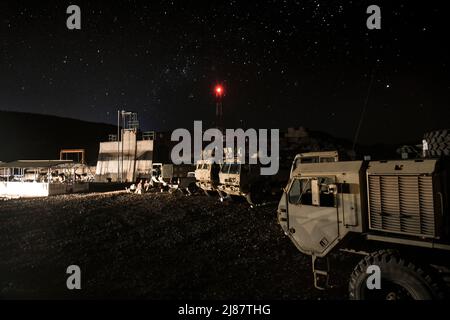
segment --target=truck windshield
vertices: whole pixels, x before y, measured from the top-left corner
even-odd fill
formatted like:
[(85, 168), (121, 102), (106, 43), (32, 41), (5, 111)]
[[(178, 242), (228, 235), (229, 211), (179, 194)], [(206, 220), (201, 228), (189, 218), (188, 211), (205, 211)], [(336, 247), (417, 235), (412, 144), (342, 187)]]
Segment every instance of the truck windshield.
[(328, 162), (334, 162), (336, 161), (334, 157), (324, 157), (322, 158), (321, 156), (320, 161), (321, 163)]
[(240, 169), (241, 165), (239, 164), (231, 164), (230, 167), (229, 173), (232, 174), (236, 174), (240, 173)]
[(319, 157), (304, 157), (302, 158), (298, 158), (293, 165), (292, 171), (293, 170), (295, 170), (298, 166), (299, 164), (314, 163), (318, 163), (319, 161)]
[(224, 173), (228, 173), (230, 168), (230, 164), (224, 164), (221, 169), (221, 172)]
[[(328, 177), (320, 177), (312, 179), (310, 178), (297, 179), (293, 182), (290, 190), (289, 191), (289, 203), (296, 205), (313, 205), (323, 207), (335, 207), (335, 198), (333, 190), (336, 188), (329, 188), (335, 186), (334, 178)], [(313, 184), (317, 186), (315, 190), (313, 187)]]
[(296, 179), (293, 183), (289, 192), (289, 202), (296, 205), (301, 204), (308, 205), (312, 205), (312, 199), (311, 186), (310, 179)]

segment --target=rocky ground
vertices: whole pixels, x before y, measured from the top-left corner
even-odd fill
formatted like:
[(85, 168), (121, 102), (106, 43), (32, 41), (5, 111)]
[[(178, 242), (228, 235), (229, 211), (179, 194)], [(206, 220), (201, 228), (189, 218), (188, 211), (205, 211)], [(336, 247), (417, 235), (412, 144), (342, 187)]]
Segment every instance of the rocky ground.
[[(198, 195), (188, 197), (165, 193), (152, 193), (137, 195), (118, 192), (112, 193), (59, 196), (39, 199), (27, 199), (0, 201), (0, 298), (123, 298), (174, 299), (347, 299), (347, 280), (355, 258), (343, 259), (343, 254), (336, 255), (332, 262), (334, 271), (333, 280), (337, 288), (324, 292), (313, 289), (310, 258), (299, 253), (277, 224), (275, 204), (253, 209), (243, 202), (220, 203), (217, 198)], [(66, 268), (70, 265), (79, 265), (82, 271), (82, 291), (69, 291), (66, 287)]]

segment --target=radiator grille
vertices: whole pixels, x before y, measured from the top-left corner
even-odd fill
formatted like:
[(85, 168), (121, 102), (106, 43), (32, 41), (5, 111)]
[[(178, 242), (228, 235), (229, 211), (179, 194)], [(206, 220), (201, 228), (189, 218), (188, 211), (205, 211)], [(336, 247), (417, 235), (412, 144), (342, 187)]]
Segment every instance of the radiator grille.
[(370, 229), (390, 232), (432, 237), (436, 237), (433, 190), (433, 182), (431, 176), (390, 176), (368, 175)]

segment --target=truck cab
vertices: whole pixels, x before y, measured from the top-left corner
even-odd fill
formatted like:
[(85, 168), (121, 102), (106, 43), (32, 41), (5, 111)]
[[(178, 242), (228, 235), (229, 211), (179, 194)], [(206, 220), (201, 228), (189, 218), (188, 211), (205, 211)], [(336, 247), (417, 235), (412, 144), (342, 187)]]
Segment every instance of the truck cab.
[(219, 183), (219, 173), (221, 169), (221, 165), (211, 160), (206, 159), (202, 159), (197, 161), (195, 172), (196, 183), (198, 187), (204, 191), (208, 196), (212, 193), (217, 192), (217, 187)]
[(191, 165), (183, 164), (179, 165), (159, 163), (154, 163), (152, 167), (152, 173), (151, 184), (152, 186), (161, 188), (161, 190), (165, 189), (172, 190), (180, 190), (188, 194), (195, 192), (197, 188), (195, 175), (194, 173), (195, 167)]
[(242, 187), (248, 183), (250, 176), (246, 174), (241, 175), (241, 171), (243, 173), (250, 170), (250, 165), (243, 165), (236, 159), (232, 160), (226, 160), (222, 166), (219, 175), (219, 184), (218, 189), (222, 192), (228, 195), (233, 196), (244, 196), (248, 190)]
[[(314, 163), (294, 163), (291, 174), (278, 206), (277, 215), (280, 226), (301, 253), (311, 256), (315, 287), (323, 290), (329, 287), (329, 253), (335, 250), (341, 250), (366, 256), (354, 269), (349, 282), (349, 298), (354, 299), (441, 299), (448, 290), (443, 275), (450, 270), (449, 203), (449, 169), (448, 162), (441, 159), (417, 159), (413, 160), (318, 162)], [(367, 287), (366, 283), (373, 266), (379, 268), (383, 286), (376, 290)], [(319, 266), (318, 261), (326, 259), (325, 268)]]
[(291, 174), (291, 178), (286, 187), (278, 207), (278, 220), (285, 233), (302, 253), (319, 257), (325, 257), (333, 247), (351, 231), (362, 232), (361, 218), (365, 200), (359, 186), (363, 183), (361, 175), (363, 168), (363, 161), (350, 161), (345, 162), (303, 163), (298, 164)]
[(243, 197), (251, 206), (260, 205), (271, 200), (275, 193), (281, 191), (281, 186), (278, 182), (283, 181), (286, 177), (282, 176), (280, 172), (285, 173), (286, 171), (281, 168), (279, 173), (274, 176), (263, 176), (260, 174), (261, 170), (261, 166), (258, 164), (241, 164), (237, 158), (233, 160), (226, 160), (221, 169), (219, 176), (219, 182), (218, 190), (223, 194), (225, 194), (230, 197)]
[(244, 197), (250, 205), (254, 206), (263, 204), (272, 201), (281, 194), (282, 188), (289, 175), (289, 169), (292, 175), (292, 170), (299, 164), (304, 162), (313, 163), (330, 162), (338, 160), (338, 151), (326, 151), (324, 152), (313, 152), (298, 154), (293, 161), (292, 165), (286, 161), (280, 161), (280, 165), (278, 173), (272, 176), (260, 176), (261, 168), (260, 164), (241, 164), (237, 158), (226, 160), (219, 174), (219, 183), (218, 190), (223, 193), (229, 196), (237, 196)]

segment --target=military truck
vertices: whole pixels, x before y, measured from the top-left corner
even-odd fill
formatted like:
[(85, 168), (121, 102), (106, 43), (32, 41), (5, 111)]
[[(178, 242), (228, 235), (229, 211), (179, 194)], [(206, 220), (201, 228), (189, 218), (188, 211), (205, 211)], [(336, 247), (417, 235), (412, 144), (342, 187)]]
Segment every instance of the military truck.
[(206, 159), (204, 160), (198, 160), (195, 171), (196, 184), (208, 196), (221, 191), (217, 189), (219, 182), (219, 173), (222, 165), (216, 163), (211, 160)]
[[(241, 164), (238, 158), (226, 160), (219, 174), (219, 184), (217, 189), (225, 195), (232, 196), (244, 197), (250, 205), (254, 206), (262, 204), (273, 200), (281, 194), (283, 185), (289, 176), (289, 169), (285, 163), (280, 163), (280, 168), (278, 173), (273, 176), (261, 176), (260, 173), (261, 166), (258, 164)], [(310, 152), (298, 154), (295, 158), (290, 171), (299, 163), (305, 162), (310, 163), (338, 161), (338, 151), (319, 151), (317, 152)]]
[[(449, 190), (450, 186), (449, 159), (430, 159), (377, 161), (348, 161), (309, 163), (297, 163), (285, 188), (278, 206), (278, 221), (285, 233), (302, 253), (312, 257), (312, 268), (315, 287), (322, 290), (330, 287), (331, 256), (333, 252), (343, 251), (365, 255), (352, 272), (349, 283), (349, 299), (437, 299), (445, 297), (448, 291), (445, 281), (449, 271), (450, 243)], [(379, 285), (374, 287), (372, 281), (380, 276)]]
[(238, 158), (233, 159), (227, 159), (222, 166), (219, 175), (219, 184), (217, 188), (221, 194), (230, 197), (244, 197), (250, 205), (254, 206), (263, 204), (277, 198), (275, 197), (281, 193), (283, 182), (289, 177), (289, 169), (281, 166), (278, 174), (271, 176), (264, 176), (260, 175), (261, 168), (260, 164), (244, 164), (240, 162)]
[(152, 177), (150, 183), (154, 187), (161, 188), (161, 191), (168, 190), (172, 191), (177, 190), (183, 191), (183, 193), (190, 194), (194, 193), (197, 190), (195, 174), (194, 172), (195, 166), (183, 164), (179, 165), (158, 163), (154, 163), (152, 166)]

